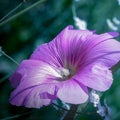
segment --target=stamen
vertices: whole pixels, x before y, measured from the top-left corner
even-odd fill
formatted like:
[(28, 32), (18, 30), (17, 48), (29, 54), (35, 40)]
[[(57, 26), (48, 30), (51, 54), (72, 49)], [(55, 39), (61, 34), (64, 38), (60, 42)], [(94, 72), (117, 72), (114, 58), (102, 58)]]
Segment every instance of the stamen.
[(60, 71), (61, 76), (64, 78), (68, 77), (69, 75), (70, 77), (70, 73), (69, 69), (61, 68)]

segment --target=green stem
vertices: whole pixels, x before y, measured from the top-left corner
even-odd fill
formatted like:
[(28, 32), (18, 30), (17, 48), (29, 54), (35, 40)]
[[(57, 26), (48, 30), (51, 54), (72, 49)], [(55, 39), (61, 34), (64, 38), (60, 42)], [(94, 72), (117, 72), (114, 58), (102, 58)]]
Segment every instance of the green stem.
[(12, 120), (19, 117), (19, 119), (22, 115), (23, 116), (27, 115), (31, 113), (31, 111), (29, 112), (24, 113), (17, 115), (13, 116), (0, 119), (1, 120)]
[(14, 12), (23, 5), (24, 2), (21, 3), (16, 7), (13, 9), (2, 18), (1, 17), (0, 22), (2, 22), (4, 20)]
[(0, 51), (2, 55), (6, 56), (6, 57), (16, 64), (18, 66), (20, 64), (18, 63), (12, 58), (5, 53), (6, 52)]
[(35, 7), (43, 2), (47, 1), (45, 0), (39, 0), (39, 1), (35, 3), (27, 8), (19, 12), (6, 20), (0, 23), (0, 26), (2, 26), (11, 21), (15, 19), (23, 14), (31, 9)]
[(75, 6), (75, 1), (73, 0), (72, 9), (73, 18), (77, 16)]
[(9, 78), (11, 74), (9, 74), (4, 77), (0, 79), (0, 83), (4, 82), (5, 80)]
[(75, 115), (78, 107), (78, 105), (71, 105), (70, 109), (66, 115), (63, 120), (74, 120)]

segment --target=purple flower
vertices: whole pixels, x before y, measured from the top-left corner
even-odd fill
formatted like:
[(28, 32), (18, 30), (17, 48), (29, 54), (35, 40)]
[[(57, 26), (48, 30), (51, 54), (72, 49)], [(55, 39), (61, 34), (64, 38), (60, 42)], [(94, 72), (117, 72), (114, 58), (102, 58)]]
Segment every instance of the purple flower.
[(10, 99), (11, 104), (18, 106), (23, 106), (31, 108), (39, 108), (44, 105), (48, 105), (54, 100), (58, 98), (63, 101), (67, 103), (76, 104), (80, 104), (86, 102), (88, 98), (88, 87), (98, 91), (104, 91), (110, 88), (113, 80), (112, 75), (110, 68), (117, 63), (120, 59), (120, 43), (112, 38), (118, 36), (118, 33), (114, 32), (105, 33), (100, 35), (95, 34), (95, 32), (86, 30), (73, 30), (72, 26), (68, 26), (55, 38), (50, 42), (39, 46), (34, 52), (31, 56), (29, 60), (25, 60), (21, 63), (16, 71), (13, 75), (10, 80), (12, 84), (15, 89), (12, 93)]

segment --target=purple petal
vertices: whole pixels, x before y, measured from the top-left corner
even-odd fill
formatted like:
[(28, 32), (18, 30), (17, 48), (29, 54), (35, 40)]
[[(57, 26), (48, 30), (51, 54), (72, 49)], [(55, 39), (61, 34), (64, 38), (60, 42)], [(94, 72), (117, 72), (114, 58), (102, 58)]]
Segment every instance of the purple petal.
[(63, 101), (67, 103), (76, 104), (78, 104), (86, 102), (88, 98), (87, 92), (87, 88), (83, 85), (78, 83), (73, 80), (70, 80), (66, 81), (60, 84), (60, 86), (57, 94), (58, 98), (59, 98)]
[(31, 58), (32, 59), (42, 60), (43, 61), (50, 64), (51, 65), (57, 67), (68, 67), (69, 65), (73, 66), (77, 66), (79, 67), (84, 64), (90, 64), (95, 61), (99, 59), (100, 60), (101, 58), (101, 62), (103, 62), (110, 68), (120, 60), (120, 52), (119, 47), (120, 49), (120, 43), (114, 40), (110, 39), (111, 38), (118, 36), (118, 33), (116, 32), (112, 32), (106, 33), (99, 35), (95, 34), (93, 31), (83, 30), (73, 30), (72, 26), (68, 26), (58, 35), (57, 36), (54, 40), (49, 43), (39, 46), (32, 55)]
[(82, 70), (75, 76), (74, 77), (76, 80), (86, 86), (99, 91), (104, 91), (110, 88), (111, 85), (113, 80), (111, 71), (108, 69), (109, 68), (99, 63), (95, 63), (93, 64), (88, 66)]
[[(34, 86), (24, 89), (18, 92), (18, 90), (16, 90), (12, 92), (10, 99), (10, 103), (17, 106), (24, 106), (30, 108), (39, 108), (43, 106), (44, 105), (49, 105), (52, 101), (56, 99), (56, 94), (55, 96), (56, 90), (56, 88), (54, 84), (41, 84), (43, 85)], [(53, 97), (50, 97), (46, 95), (46, 97), (44, 98), (40, 96), (44, 96), (41, 94), (44, 94), (46, 92)], [(17, 93), (15, 92), (17, 91)]]
[[(60, 76), (53, 67), (41, 61), (33, 60), (24, 60), (20, 65), (19, 67), (13, 75), (10, 80), (14, 87), (16, 87), (16, 89), (12, 92), (11, 96), (10, 101), (13, 105), (30, 107), (34, 108), (38, 108), (44, 105), (47, 105), (56, 98), (56, 85), (58, 82), (56, 79)], [(20, 77), (17, 76), (19, 75)], [(45, 96), (47, 97), (44, 97)]]
[(117, 63), (120, 59), (120, 43), (117, 41), (113, 39), (109, 39), (112, 38), (118, 35), (118, 33), (114, 32), (110, 32), (112, 33), (107, 33), (99, 35), (94, 35), (85, 42), (84, 47), (86, 48), (81, 56), (81, 57), (83, 60), (84, 61), (80, 63), (83, 64), (90, 64), (94, 62), (98, 61), (110, 68)]
[[(110, 40), (107, 40), (101, 43), (93, 48), (89, 53), (89, 58), (92, 58), (91, 61), (94, 60), (92, 61), (96, 60), (94, 61), (98, 60), (103, 64), (107, 66), (109, 68), (110, 68), (117, 63), (120, 59), (120, 43), (117, 41), (113, 39), (108, 39)], [(96, 54), (96, 56), (92, 56), (94, 55)]]
[(63, 66), (63, 62), (58, 53), (55, 47), (56, 46), (52, 46), (52, 48), (50, 48), (50, 43), (48, 44), (49, 43), (41, 45), (34, 51), (34, 52), (31, 56), (31, 58), (29, 59), (39, 60), (49, 64), (55, 67), (62, 67)]
[[(56, 72), (55, 68), (54, 68), (48, 64), (45, 63), (41, 61), (35, 60), (24, 60), (19, 66), (18, 68), (10, 79), (11, 82), (14, 87), (16, 87), (20, 84), (18, 83), (23, 84), (24, 84), (23, 86), (24, 88), (28, 87), (32, 85), (36, 85), (41, 84), (47, 82), (48, 84), (50, 78), (50, 82), (55, 82), (55, 83), (58, 81), (55, 81), (55, 77), (56, 78), (61, 76)], [(54, 79), (54, 80), (52, 79), (53, 77)]]
[(93, 32), (86, 30), (74, 30), (73, 31), (72, 26), (69, 26), (67, 27), (58, 35), (57, 36), (54, 40), (49, 43), (39, 46), (32, 55), (31, 58), (32, 59), (34, 59), (41, 60), (54, 66), (61, 67), (66, 67), (69, 62), (71, 65), (75, 64), (76, 60), (80, 58), (79, 57), (83, 49), (82, 44), (87, 38), (87, 37), (92, 35), (93, 33)]

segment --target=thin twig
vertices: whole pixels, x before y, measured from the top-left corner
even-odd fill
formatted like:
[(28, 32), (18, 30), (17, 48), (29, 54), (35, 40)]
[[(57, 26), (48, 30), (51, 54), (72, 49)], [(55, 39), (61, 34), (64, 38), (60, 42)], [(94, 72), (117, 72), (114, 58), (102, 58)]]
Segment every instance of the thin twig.
[(1, 119), (0, 120), (11, 120), (9, 119), (13, 120), (12, 119), (20, 117), (31, 113), (33, 111), (31, 111), (17, 115), (9, 117), (8, 117)]
[[(82, 114), (89, 115), (95, 113), (96, 113), (96, 111), (90, 112), (85, 112), (87, 113), (81, 112), (77, 112), (76, 110), (76, 114), (78, 114), (82, 116)], [(54, 103), (51, 104), (63, 110), (69, 112), (67, 111), (71, 111), (67, 109), (62, 107), (61, 106)]]
[(5, 56), (13, 62), (18, 66), (20, 64), (18, 63), (11, 57), (4, 52), (2, 51), (0, 51), (1, 54)]
[(24, 2), (22, 2), (19, 4), (13, 9), (9, 12), (2, 18), (1, 17), (0, 22), (4, 21), (6, 18), (14, 12), (23, 5)]
[(9, 78), (11, 74), (9, 74), (0, 79), (0, 83), (4, 82), (5, 80)]
[(73, 120), (76, 114), (77, 108), (78, 110), (78, 105), (71, 105), (70, 109), (67, 113), (63, 120)]
[(35, 7), (43, 2), (47, 1), (45, 0), (39, 0), (39, 1), (35, 3), (27, 8), (26, 8), (23, 10), (12, 16), (6, 20), (0, 23), (0, 26), (2, 26), (11, 21), (15, 19), (25, 13), (31, 9)]
[(72, 9), (73, 18), (77, 16), (76, 11), (75, 4), (74, 0), (73, 0)]
[(69, 110), (58, 105), (54, 103), (52, 103), (53, 105), (63, 110), (68, 112)]

